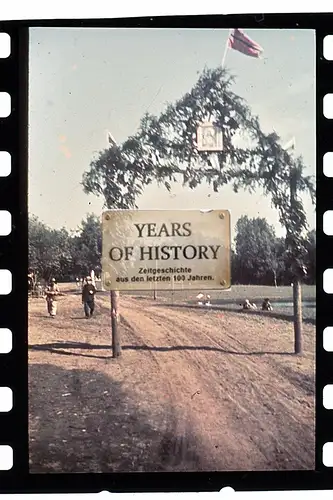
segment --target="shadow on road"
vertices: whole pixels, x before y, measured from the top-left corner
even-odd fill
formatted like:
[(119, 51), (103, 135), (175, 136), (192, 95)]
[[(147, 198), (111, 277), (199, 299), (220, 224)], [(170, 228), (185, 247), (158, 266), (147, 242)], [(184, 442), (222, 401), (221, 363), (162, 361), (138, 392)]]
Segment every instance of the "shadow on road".
[[(111, 472), (166, 471), (171, 466), (178, 470), (198, 470), (201, 460), (194, 450), (196, 441), (192, 435), (180, 436), (172, 432), (173, 418), (170, 410), (169, 427), (160, 423), (169, 415), (157, 415), (138, 406), (131, 395), (122, 388), (122, 384), (112, 378), (94, 370), (60, 368), (51, 364), (29, 364), (29, 422), (30, 472), (36, 473)], [(175, 450), (178, 454), (175, 461)]]
[[(45, 351), (72, 356), (77, 356), (97, 358), (105, 359), (111, 357), (111, 345), (105, 345), (75, 342), (55, 342), (53, 343), (29, 345), (29, 349), (37, 351)], [(260, 351), (256, 351), (242, 352), (230, 350), (226, 350), (222, 348), (211, 346), (191, 346), (187, 345), (167, 346), (128, 345), (123, 345), (121, 350), (155, 351), (159, 352), (182, 351), (206, 351), (219, 352), (223, 354), (239, 355), (244, 356), (278, 355), (293, 355), (293, 352)], [(106, 350), (110, 352), (110, 355), (101, 356), (90, 354), (72, 353), (63, 349), (102, 350)]]

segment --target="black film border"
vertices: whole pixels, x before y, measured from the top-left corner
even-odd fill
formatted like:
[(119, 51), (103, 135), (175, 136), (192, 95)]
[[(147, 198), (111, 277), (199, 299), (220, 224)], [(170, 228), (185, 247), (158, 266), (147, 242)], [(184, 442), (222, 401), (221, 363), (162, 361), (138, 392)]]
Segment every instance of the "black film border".
[[(14, 400), (13, 409), (8, 413), (0, 413), (0, 444), (12, 445), (14, 455), (14, 465), (10, 471), (0, 471), (0, 493), (78, 492), (121, 491), (216, 491), (226, 486), (232, 486), (236, 491), (257, 490), (333, 489), (333, 477), (331, 469), (322, 465), (322, 450), (324, 443), (333, 441), (332, 412), (323, 407), (323, 389), (326, 384), (333, 383), (332, 354), (323, 349), (323, 329), (331, 324), (331, 297), (323, 291), (323, 271), (333, 266), (333, 238), (323, 234), (323, 213), (331, 207), (333, 179), (323, 176), (323, 156), (333, 148), (333, 121), (325, 118), (323, 114), (323, 96), (333, 90), (333, 61), (326, 61), (323, 56), (323, 39), (331, 33), (333, 14), (308, 14), (253, 15), (170, 17), (108, 20), (21, 21), (0, 23), (0, 30), (9, 34), (11, 38), (11, 55), (6, 59), (0, 59), (0, 91), (6, 91), (11, 95), (12, 109), (10, 117), (0, 120), (0, 149), (11, 153), (11, 174), (7, 177), (0, 178), (0, 210), (9, 210), (12, 215), (12, 230), (9, 236), (0, 238), (0, 268), (12, 271), (12, 292), (7, 296), (0, 296), (0, 328), (9, 328), (13, 335), (13, 350), (7, 354), (0, 354), (0, 386), (8, 386), (13, 390)], [(27, 324), (27, 287), (26, 278), (28, 263), (28, 211), (27, 206), (28, 164), (28, 30), (32, 26), (119, 27), (228, 28), (236, 26), (247, 28), (281, 28), (316, 29), (316, 39), (317, 195), (317, 276), (316, 391), (316, 471), (240, 472), (79, 474), (29, 474), (28, 423), (28, 347)]]

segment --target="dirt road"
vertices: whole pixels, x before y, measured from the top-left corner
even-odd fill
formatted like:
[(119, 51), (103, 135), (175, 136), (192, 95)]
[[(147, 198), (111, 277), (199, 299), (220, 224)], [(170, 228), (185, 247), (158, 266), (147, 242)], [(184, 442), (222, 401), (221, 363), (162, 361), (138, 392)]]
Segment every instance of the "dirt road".
[(108, 296), (98, 296), (96, 317), (87, 321), (83, 319), (79, 297), (71, 293), (59, 301), (59, 316), (53, 320), (45, 316), (45, 303), (37, 300), (30, 302), (30, 398), (31, 472), (99, 472), (131, 470), (232, 470), (314, 469), (314, 326), (304, 325), (305, 354), (302, 358), (293, 356), (293, 328), (290, 322), (237, 313), (169, 307), (166, 303), (138, 297), (120, 296), (120, 327), (123, 349), (121, 358), (115, 360), (110, 357), (110, 318)]

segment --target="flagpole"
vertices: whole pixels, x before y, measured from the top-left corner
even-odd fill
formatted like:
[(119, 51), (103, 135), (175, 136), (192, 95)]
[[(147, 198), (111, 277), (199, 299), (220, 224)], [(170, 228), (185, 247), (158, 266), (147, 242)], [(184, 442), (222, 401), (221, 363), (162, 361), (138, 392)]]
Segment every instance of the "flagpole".
[(223, 69), (225, 64), (227, 53), (228, 53), (229, 45), (229, 41), (230, 35), (232, 31), (230, 28), (229, 33), (226, 42), (223, 56), (221, 66)]

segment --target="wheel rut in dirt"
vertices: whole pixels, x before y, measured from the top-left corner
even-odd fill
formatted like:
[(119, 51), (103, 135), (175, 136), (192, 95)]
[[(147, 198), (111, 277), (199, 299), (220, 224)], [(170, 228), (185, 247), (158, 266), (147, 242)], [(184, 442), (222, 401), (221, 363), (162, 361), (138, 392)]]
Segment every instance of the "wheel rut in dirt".
[(295, 468), (295, 460), (298, 468), (311, 468), (314, 458), (308, 454), (314, 443), (313, 432), (314, 412), (307, 391), (296, 386), (279, 371), (275, 362), (268, 356), (252, 355), (247, 345), (228, 331), (230, 324), (224, 324), (213, 314), (208, 313), (199, 315), (185, 310), (160, 306), (138, 304), (137, 299), (125, 297), (122, 304), (122, 314), (130, 326), (138, 342), (144, 343), (156, 356), (162, 368), (163, 376), (172, 377), (174, 387), (177, 386), (177, 405), (179, 418), (184, 419), (183, 401), (188, 399), (189, 389), (193, 396), (200, 387), (200, 396), (195, 398), (197, 405), (187, 405), (185, 415), (197, 435), (215, 451), (217, 447), (227, 451), (227, 457), (234, 456), (234, 446), (243, 450), (243, 462), (247, 464), (247, 468), (267, 468), (278, 462), (281, 468)]
[(222, 313), (214, 310), (169, 306), (167, 301), (142, 300), (132, 295), (121, 295), (119, 302), (120, 321), (119, 326), (123, 351), (121, 358), (112, 359), (109, 297), (103, 294), (96, 299), (96, 317), (86, 322), (79, 297), (69, 293), (59, 304), (59, 316), (53, 320), (46, 317), (44, 303), (35, 301), (29, 305), (30, 408), (30, 431), (35, 471), (41, 470), (37, 464), (42, 460), (53, 471), (86, 471), (97, 472), (133, 470), (155, 471), (305, 469), (314, 468), (314, 328), (304, 324), (304, 357), (292, 357), (292, 327), (288, 323), (272, 318), (260, 318), (233, 312)]

